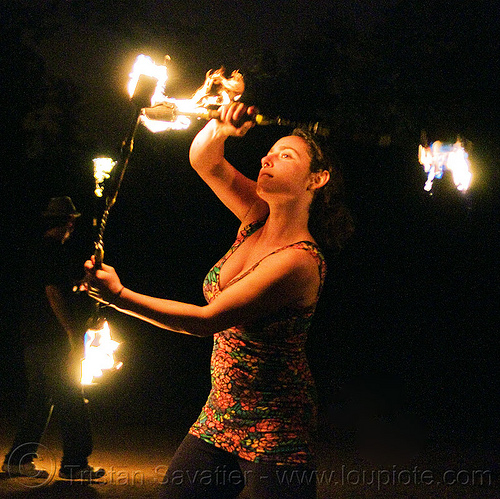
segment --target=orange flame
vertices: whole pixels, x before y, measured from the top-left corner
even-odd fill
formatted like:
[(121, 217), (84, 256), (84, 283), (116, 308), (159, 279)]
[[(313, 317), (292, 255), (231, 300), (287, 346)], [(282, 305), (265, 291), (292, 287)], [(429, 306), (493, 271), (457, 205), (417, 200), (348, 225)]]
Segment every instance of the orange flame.
[(229, 79), (224, 77), (224, 67), (214, 71), (211, 70), (207, 72), (204, 84), (196, 91), (190, 100), (196, 105), (201, 107), (214, 106), (220, 106), (239, 99), (244, 91), (244, 86), (243, 75), (238, 71), (233, 71)]
[(104, 321), (102, 329), (97, 330), (89, 329), (85, 335), (85, 346), (84, 357), (82, 364), (81, 385), (90, 385), (94, 383), (94, 379), (102, 376), (104, 370), (115, 369), (120, 369), (123, 364), (114, 360), (114, 353), (120, 344), (111, 338), (110, 329), (107, 321)]
[(134, 95), (140, 76), (145, 75), (155, 78), (158, 80), (155, 91), (152, 97), (151, 102), (152, 105), (162, 101), (164, 98), (164, 92), (167, 79), (167, 69), (165, 65), (156, 65), (150, 57), (142, 54), (136, 58), (132, 71), (129, 75), (128, 90), (130, 97)]
[(165, 65), (157, 66), (150, 57), (141, 54), (135, 61), (128, 85), (130, 97), (133, 97), (140, 75), (142, 74), (156, 78), (158, 82), (151, 101), (151, 108), (147, 108), (141, 116), (141, 121), (151, 132), (158, 132), (168, 130), (179, 130), (189, 128), (192, 118), (206, 117), (207, 109), (215, 108), (239, 99), (244, 90), (244, 83), (242, 74), (238, 71), (233, 71), (230, 78), (225, 77), (223, 68), (214, 71), (208, 70), (204, 83), (193, 95), (190, 99), (177, 99), (165, 96), (165, 85), (167, 78), (167, 69)]

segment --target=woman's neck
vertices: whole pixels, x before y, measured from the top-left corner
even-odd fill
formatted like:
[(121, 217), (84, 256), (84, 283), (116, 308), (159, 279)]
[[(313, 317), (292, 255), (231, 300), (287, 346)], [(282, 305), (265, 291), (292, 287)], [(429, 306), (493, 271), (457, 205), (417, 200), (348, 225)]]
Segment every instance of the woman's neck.
[(269, 214), (262, 232), (261, 239), (271, 246), (278, 245), (290, 244), (299, 240), (312, 239), (308, 229), (308, 224), (309, 214), (308, 212), (309, 206), (298, 205), (300, 203), (285, 203), (279, 204), (277, 203), (269, 206)]

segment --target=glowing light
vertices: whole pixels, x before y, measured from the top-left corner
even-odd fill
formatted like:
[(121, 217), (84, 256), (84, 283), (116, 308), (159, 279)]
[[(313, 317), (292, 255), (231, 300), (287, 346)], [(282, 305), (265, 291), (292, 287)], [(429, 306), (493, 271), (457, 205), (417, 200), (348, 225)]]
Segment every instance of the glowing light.
[(96, 183), (95, 192), (96, 197), (103, 197), (103, 185), (104, 181), (110, 177), (110, 174), (117, 162), (107, 157), (101, 157), (93, 159), (94, 173), (94, 178)]
[(81, 385), (88, 385), (94, 384), (94, 378), (98, 378), (102, 376), (104, 370), (119, 369), (124, 365), (114, 359), (114, 353), (120, 344), (111, 338), (110, 329), (107, 321), (104, 321), (102, 328), (98, 330), (90, 329), (86, 332), (84, 342), (84, 358), (82, 361), (82, 366)]
[(141, 74), (156, 78), (158, 82), (151, 101), (151, 107), (144, 108), (141, 117), (141, 123), (154, 133), (167, 130), (180, 130), (188, 128), (191, 124), (191, 119), (203, 118), (207, 119), (209, 109), (215, 109), (223, 105), (239, 99), (244, 89), (243, 76), (238, 71), (234, 71), (229, 78), (225, 78), (223, 68), (207, 72), (203, 85), (197, 90), (190, 99), (177, 99), (166, 96), (165, 91), (165, 83), (167, 79), (166, 67), (156, 65), (149, 56), (141, 55), (137, 58), (130, 76), (129, 87), (129, 95), (133, 96)]
[(446, 169), (452, 172), (453, 178), (455, 185), (459, 191), (464, 192), (469, 188), (472, 179), (472, 175), (470, 171), (470, 164), (467, 153), (463, 147), (461, 141), (457, 140), (454, 144), (444, 144), (437, 140), (428, 147), (419, 146), (419, 161), (423, 166), (425, 171), (428, 175), (424, 188), (427, 192), (432, 189), (434, 179), (441, 179)]
[(150, 57), (142, 54), (136, 58), (132, 71), (129, 75), (128, 90), (130, 97), (133, 97), (140, 77), (142, 75), (150, 76), (158, 80), (154, 93), (151, 99), (151, 105), (154, 105), (164, 99), (165, 85), (168, 78), (167, 75), (167, 69), (165, 65), (156, 65)]
[(147, 114), (142, 114), (140, 117), (141, 123), (152, 132), (155, 133), (161, 132), (169, 130), (180, 130), (187, 129), (191, 124), (190, 118), (181, 115), (179, 116), (176, 115), (172, 121), (168, 121), (153, 119), (147, 116)]

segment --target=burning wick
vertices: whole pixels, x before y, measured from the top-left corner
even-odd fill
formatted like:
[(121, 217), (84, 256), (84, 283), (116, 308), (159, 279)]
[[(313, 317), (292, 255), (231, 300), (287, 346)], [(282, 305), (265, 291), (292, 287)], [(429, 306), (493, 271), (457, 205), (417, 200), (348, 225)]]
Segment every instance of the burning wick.
[[(141, 92), (141, 78), (148, 77), (156, 79), (156, 87), (149, 103), (143, 107), (148, 108), (150, 112), (144, 111), (141, 117), (141, 123), (154, 133), (169, 130), (180, 130), (187, 129), (191, 123), (191, 118), (203, 118), (208, 119), (208, 108), (213, 107), (217, 108), (223, 105), (239, 99), (244, 90), (243, 76), (237, 71), (233, 71), (230, 78), (225, 78), (223, 68), (207, 72), (205, 81), (190, 99), (176, 99), (165, 96), (165, 86), (167, 78), (167, 69), (165, 65), (157, 66), (150, 57), (141, 54), (137, 57), (132, 70), (128, 86), (129, 94), (132, 100), (136, 99), (136, 94)], [(167, 55), (166, 60), (170, 60)]]
[(103, 182), (110, 177), (110, 174), (117, 162), (107, 157), (101, 157), (93, 159), (94, 171), (94, 177), (96, 184), (95, 190), (94, 192), (97, 197), (103, 197)]
[(98, 330), (91, 329), (87, 330), (84, 340), (84, 358), (82, 361), (82, 368), (81, 385), (90, 385), (94, 384), (94, 379), (102, 376), (104, 370), (116, 369), (117, 370), (121, 368), (123, 364), (122, 362), (116, 362), (114, 358), (114, 353), (120, 344), (112, 339), (111, 340), (110, 329), (107, 321), (104, 321), (102, 328)]
[(454, 144), (444, 144), (437, 140), (428, 147), (419, 146), (419, 161), (423, 166), (425, 171), (428, 175), (424, 188), (427, 192), (432, 189), (434, 179), (441, 179), (446, 169), (452, 172), (455, 185), (459, 191), (464, 192), (469, 188), (471, 181), (472, 175), (469, 168), (470, 164), (467, 153), (463, 147), (461, 141), (457, 140)]
[[(136, 93), (141, 91), (139, 83), (141, 76), (146, 76), (157, 80), (156, 86), (153, 94), (151, 98), (151, 105), (153, 105), (164, 100), (165, 96), (164, 94), (167, 77), (167, 69), (165, 65), (156, 65), (150, 57), (142, 54), (137, 57), (131, 72), (129, 75), (128, 92), (132, 99)], [(169, 60), (169, 56), (166, 56), (165, 60)]]

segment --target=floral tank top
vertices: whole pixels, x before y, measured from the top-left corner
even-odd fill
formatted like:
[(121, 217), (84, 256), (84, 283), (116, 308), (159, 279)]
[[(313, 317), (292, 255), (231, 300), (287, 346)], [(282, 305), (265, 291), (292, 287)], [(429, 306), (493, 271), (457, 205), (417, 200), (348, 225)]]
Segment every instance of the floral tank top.
[[(314, 383), (305, 354), (305, 343), (316, 303), (309, 307), (300, 309), (285, 309), (276, 314), (251, 323), (233, 327), (215, 334), (211, 362), (211, 389), (208, 399), (190, 433), (241, 458), (256, 462), (274, 463), (280, 465), (311, 464), (312, 454), (310, 447), (311, 438), (316, 422), (316, 396)], [(209, 303), (220, 294), (219, 272), (226, 261), (249, 236), (264, 225), (265, 221), (256, 221), (243, 228), (231, 248), (209, 272), (205, 279), (203, 287), (205, 297)], [(320, 276), (319, 297), (326, 272), (325, 260), (316, 244), (308, 241), (302, 241), (275, 250), (271, 255), (289, 248), (302, 249), (310, 253), (317, 262)], [(261, 260), (251, 268), (228, 283), (226, 287), (243, 278), (251, 272), (260, 264)]]

